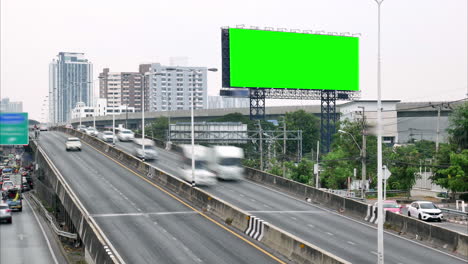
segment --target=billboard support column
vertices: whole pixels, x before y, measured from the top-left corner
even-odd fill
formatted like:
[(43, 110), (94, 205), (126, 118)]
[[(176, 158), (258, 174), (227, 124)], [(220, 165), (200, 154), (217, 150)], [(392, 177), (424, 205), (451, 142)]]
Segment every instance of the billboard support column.
[(264, 120), (265, 118), (265, 90), (263, 89), (255, 88), (251, 88), (249, 89), (250, 93), (249, 97), (250, 99), (250, 119), (253, 120)]
[(324, 153), (328, 153), (330, 151), (331, 141), (332, 135), (335, 133), (336, 127), (335, 128), (336, 123), (336, 90), (321, 90), (321, 124), (320, 129), (322, 148)]

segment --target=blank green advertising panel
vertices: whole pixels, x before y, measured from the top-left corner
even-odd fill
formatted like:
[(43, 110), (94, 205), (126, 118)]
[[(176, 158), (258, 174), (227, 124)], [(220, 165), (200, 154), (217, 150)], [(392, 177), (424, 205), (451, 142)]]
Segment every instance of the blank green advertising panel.
[(359, 91), (359, 38), (342, 36), (319, 35), (299, 33), (242, 29), (230, 28), (229, 34), (230, 80), (230, 87), (272, 88), (308, 89), (327, 90), (340, 90)]
[(0, 113), (0, 145), (25, 145), (29, 144), (28, 130), (28, 126), (29, 122), (27, 113)]

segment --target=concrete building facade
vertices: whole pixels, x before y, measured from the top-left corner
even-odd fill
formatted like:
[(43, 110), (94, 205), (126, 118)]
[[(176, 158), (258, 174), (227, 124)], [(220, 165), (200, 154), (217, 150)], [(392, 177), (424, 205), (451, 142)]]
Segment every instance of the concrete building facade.
[(110, 72), (108, 68), (104, 68), (102, 73), (99, 74), (100, 84), (100, 88), (99, 93), (101, 98), (107, 99), (108, 107), (117, 107), (122, 105), (135, 108), (136, 112), (141, 112), (142, 103), (141, 98), (141, 94), (143, 75), (138, 72)]
[(22, 102), (18, 102), (10, 101), (10, 99), (8, 98), (4, 98), (0, 100), (0, 112), (3, 113), (7, 112), (14, 113), (23, 112), (23, 106)]
[(206, 110), (207, 109), (213, 109), (234, 108), (245, 108), (249, 107), (250, 102), (250, 98), (237, 98), (218, 96), (208, 96), (208, 101)]
[(77, 102), (83, 102), (85, 105), (90, 106), (93, 99), (93, 72), (92, 63), (85, 58), (84, 53), (68, 52), (59, 52), (56, 58), (49, 65), (49, 120), (54, 123), (61, 123), (69, 121), (72, 116), (72, 109), (77, 106)]
[[(192, 89), (194, 94), (195, 109), (207, 109), (207, 69), (203, 67), (164, 66), (158, 63), (154, 63), (145, 69), (143, 67), (148, 65), (140, 65), (140, 72), (144, 74), (145, 92), (145, 109), (150, 112), (161, 111), (188, 110), (191, 108)], [(175, 68), (175, 70), (168, 70), (168, 68)], [(154, 75), (159, 72), (162, 75)]]

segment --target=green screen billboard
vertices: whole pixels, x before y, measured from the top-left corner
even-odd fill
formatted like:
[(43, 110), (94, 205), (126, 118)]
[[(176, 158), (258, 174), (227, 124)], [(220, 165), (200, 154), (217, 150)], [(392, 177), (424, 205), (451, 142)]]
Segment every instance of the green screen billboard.
[(25, 145), (29, 144), (28, 129), (29, 122), (27, 113), (0, 113), (0, 145)]
[(336, 90), (359, 91), (359, 38), (353, 37), (330, 35), (322, 35), (288, 32), (229, 28), (222, 33), (223, 56), (223, 87), (269, 88), (304, 89), (326, 90)]

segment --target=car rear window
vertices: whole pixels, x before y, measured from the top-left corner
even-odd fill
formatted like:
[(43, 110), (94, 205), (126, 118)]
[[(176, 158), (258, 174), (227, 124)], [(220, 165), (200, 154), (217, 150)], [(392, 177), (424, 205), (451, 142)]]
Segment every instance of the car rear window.
[(105, 135), (112, 135), (114, 133), (110, 132), (104, 132)]
[(4, 209), (8, 209), (9, 208), (8, 205), (0, 205), (0, 210)]
[(434, 204), (430, 203), (421, 203), (420, 205), (421, 209), (438, 209)]
[(68, 141), (80, 141), (80, 139), (76, 138), (69, 138)]
[(132, 134), (132, 132), (130, 131), (123, 131), (120, 133), (127, 134)]

